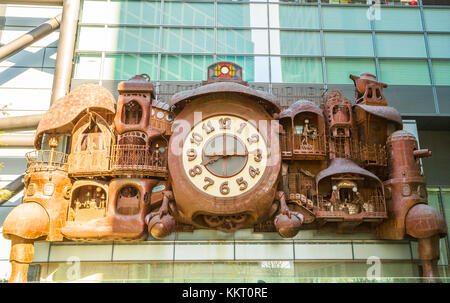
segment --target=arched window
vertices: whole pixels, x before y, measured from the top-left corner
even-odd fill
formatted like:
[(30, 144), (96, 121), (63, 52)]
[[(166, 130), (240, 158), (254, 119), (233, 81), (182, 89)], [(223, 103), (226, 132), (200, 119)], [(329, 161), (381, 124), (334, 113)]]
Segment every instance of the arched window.
[(123, 108), (122, 117), (122, 121), (126, 124), (134, 125), (135, 124), (139, 124), (141, 120), (142, 116), (142, 109), (138, 102), (134, 101), (133, 101), (126, 103)]

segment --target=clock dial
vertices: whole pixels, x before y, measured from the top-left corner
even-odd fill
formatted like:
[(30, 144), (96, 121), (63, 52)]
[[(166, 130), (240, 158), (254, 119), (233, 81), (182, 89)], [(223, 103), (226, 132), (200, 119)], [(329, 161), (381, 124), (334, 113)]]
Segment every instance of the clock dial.
[(206, 119), (196, 125), (189, 133), (184, 142), (182, 160), (184, 169), (191, 183), (199, 190), (210, 195), (223, 198), (238, 196), (252, 189), (258, 182), (264, 173), (266, 167), (268, 154), (266, 143), (262, 136), (254, 125), (238, 117), (221, 115)]

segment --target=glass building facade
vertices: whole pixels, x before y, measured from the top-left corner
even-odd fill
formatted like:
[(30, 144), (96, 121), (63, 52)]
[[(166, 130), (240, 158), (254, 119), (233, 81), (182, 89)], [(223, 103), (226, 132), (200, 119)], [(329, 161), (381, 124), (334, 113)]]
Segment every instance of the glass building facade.
[(148, 73), (157, 84), (169, 81), (197, 82), (206, 79), (206, 67), (216, 61), (233, 61), (243, 67), (244, 80), (255, 83), (277, 95), (280, 88), (302, 86), (329, 89), (340, 88), (352, 98), (352, 82), (348, 74), (373, 73), (380, 81), (390, 84), (386, 94), (391, 104), (407, 115), (431, 115), (450, 114), (450, 105), (448, 98), (450, 77), (450, 7), (441, 6), (411, 5), (404, 1), (393, 1), (388, 4), (367, 5), (365, 1), (167, 1), (86, 1), (82, 3), (76, 52), (74, 79), (104, 82), (127, 79), (138, 73)]

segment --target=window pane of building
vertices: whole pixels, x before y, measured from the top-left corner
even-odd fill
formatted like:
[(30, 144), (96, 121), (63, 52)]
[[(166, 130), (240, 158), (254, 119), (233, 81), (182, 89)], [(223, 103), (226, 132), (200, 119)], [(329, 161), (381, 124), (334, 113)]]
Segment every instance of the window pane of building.
[(442, 9), (444, 8), (438, 9), (424, 8), (424, 14), (426, 30), (429, 31), (442, 31), (449, 32), (450, 30), (450, 9)]
[(269, 18), (270, 27), (275, 28), (288, 28), (311, 29), (318, 29), (319, 25), (318, 8), (311, 6), (301, 6), (283, 5), (269, 4)]
[(372, 35), (369, 33), (342, 33), (328, 32), (324, 33), (325, 45), (325, 56), (374, 56), (373, 50)]
[(321, 52), (320, 33), (318, 32), (285, 31), (275, 30), (270, 30), (270, 44), (271, 54), (296, 55), (315, 55), (320, 56)]
[(96, 26), (83, 26), (78, 29), (77, 49), (87, 51), (103, 51), (106, 45), (107, 38), (106, 37), (106, 30), (104, 27)]
[(144, 55), (122, 54), (109, 54), (105, 56), (103, 67), (103, 73), (102, 80), (125, 80), (129, 79), (135, 75), (145, 73), (149, 75), (151, 79), (155, 80), (157, 78), (158, 56), (156, 55)]
[(450, 86), (450, 61), (438, 60), (432, 60), (432, 68), (434, 80), (436, 85), (445, 85)]
[[(450, 35), (429, 34), (428, 37), (429, 47), (430, 53), (430, 57), (439, 58), (450, 58)], [(450, 14), (449, 17), (450, 19)]]
[(376, 46), (379, 57), (426, 57), (425, 43), (423, 34), (396, 34), (376, 33)]
[(268, 35), (267, 30), (254, 30), (232, 29), (217, 29), (217, 53), (222, 54), (268, 54)]
[(271, 68), (272, 82), (295, 83), (323, 83), (322, 63), (320, 58), (310, 58), (288, 57), (271, 57)]
[(201, 29), (179, 28), (167, 28), (163, 30), (163, 43), (162, 50), (166, 52), (177, 52), (200, 53), (210, 53), (214, 52), (214, 29)]
[(379, 60), (380, 72), (380, 81), (387, 83), (390, 85), (430, 85), (430, 79), (428, 69), (427, 61), (423, 60), (394, 60), (382, 59)]
[(385, 30), (400, 31), (404, 30), (413, 31), (423, 31), (420, 14), (420, 9), (388, 8), (384, 8), (384, 7), (380, 9), (380, 18), (375, 18), (374, 22), (376, 30)]
[(255, 4), (233, 3), (217, 3), (217, 22), (218, 26), (227, 27), (267, 27), (268, 24), (267, 19), (267, 4)]
[(145, 1), (123, 0), (113, 0), (109, 3), (110, 9), (109, 8), (110, 15), (109, 19), (107, 23), (134, 24), (143, 24), (147, 25), (156, 24), (160, 24), (160, 17), (161, 13), (159, 1)]
[(353, 81), (349, 77), (350, 74), (359, 75), (363, 73), (370, 73), (375, 75), (375, 64), (374, 60), (368, 59), (337, 59), (327, 58), (326, 61), (327, 83), (334, 84), (353, 84)]
[(190, 2), (164, 2), (164, 24), (169, 25), (201, 26), (214, 26), (214, 3), (197, 3), (188, 1)]
[(93, 54), (84, 54), (80, 53), (75, 55), (74, 77), (73, 75), (74, 79), (100, 79), (101, 61), (101, 53)]
[(207, 67), (213, 63), (213, 56), (179, 55), (181, 56), (169, 55), (161, 55), (161, 63), (160, 80), (164, 81), (167, 80), (190, 81), (198, 81), (205, 80), (207, 77), (206, 73)]
[(154, 1), (116, 0), (110, 1), (83, 1), (81, 17), (80, 19), (82, 23), (115, 24), (133, 24), (138, 25), (143, 24), (148, 25), (155, 24), (159, 24), (161, 12), (160, 11), (160, 1)]
[(151, 28), (129, 27), (109, 27), (106, 29), (107, 37), (107, 43), (104, 49), (106, 51), (116, 51), (139, 52), (157, 52), (159, 49), (159, 28)]
[(366, 15), (367, 11), (367, 8), (359, 7), (323, 7), (322, 10), (323, 23), (325, 29), (347, 29), (352, 30), (356, 29), (363, 30), (370, 30), (370, 22)]
[(241, 66), (243, 70), (243, 80), (251, 82), (269, 82), (269, 58), (266, 56), (217, 56), (217, 61), (228, 61), (233, 62)]

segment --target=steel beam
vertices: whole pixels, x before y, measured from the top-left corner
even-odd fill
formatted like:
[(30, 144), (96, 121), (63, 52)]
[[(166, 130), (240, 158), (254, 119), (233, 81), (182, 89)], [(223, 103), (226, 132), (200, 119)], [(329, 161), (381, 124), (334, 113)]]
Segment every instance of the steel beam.
[(29, 32), (10, 42), (5, 45), (0, 47), (0, 62), (10, 57), (32, 44), (46, 36), (54, 31), (60, 27), (61, 19), (61, 13), (55, 17), (48, 20)]
[(80, 0), (64, 0), (63, 6), (62, 21), (60, 31), (58, 46), (57, 56), (52, 88), (51, 105), (60, 98), (66, 95), (69, 91), (71, 78), (74, 52), (77, 29), (80, 6)]

